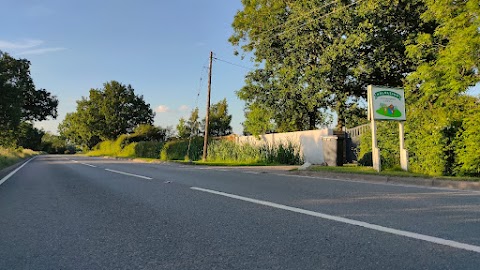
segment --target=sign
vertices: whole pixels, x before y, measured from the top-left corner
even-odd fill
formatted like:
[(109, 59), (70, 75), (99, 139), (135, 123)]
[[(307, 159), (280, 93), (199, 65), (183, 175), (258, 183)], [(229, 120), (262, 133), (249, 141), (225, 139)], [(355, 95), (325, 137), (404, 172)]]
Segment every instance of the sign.
[(373, 116), (373, 120), (383, 120), (404, 121), (406, 120), (405, 107), (405, 103), (404, 90), (399, 88), (392, 88), (373, 86), (369, 86), (368, 91), (368, 108), (369, 120)]

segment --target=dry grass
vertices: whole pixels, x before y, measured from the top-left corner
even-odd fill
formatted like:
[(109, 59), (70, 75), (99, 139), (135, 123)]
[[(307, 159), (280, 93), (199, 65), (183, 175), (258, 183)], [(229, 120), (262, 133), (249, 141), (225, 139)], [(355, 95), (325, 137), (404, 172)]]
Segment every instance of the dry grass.
[(0, 146), (0, 170), (7, 167), (12, 165), (21, 160), (35, 155), (37, 155), (40, 153), (29, 149), (9, 149), (1, 148)]

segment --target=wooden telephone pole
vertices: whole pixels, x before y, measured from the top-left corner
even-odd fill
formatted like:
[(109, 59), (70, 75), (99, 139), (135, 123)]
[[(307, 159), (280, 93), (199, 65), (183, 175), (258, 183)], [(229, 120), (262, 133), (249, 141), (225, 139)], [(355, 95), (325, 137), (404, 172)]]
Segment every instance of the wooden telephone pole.
[(211, 87), (212, 67), (213, 53), (211, 50), (210, 54), (209, 69), (208, 85), (207, 104), (207, 108), (205, 122), (204, 144), (203, 149), (203, 155), (202, 160), (206, 162), (208, 154), (207, 151), (208, 138), (209, 130), (209, 123), (210, 105)]

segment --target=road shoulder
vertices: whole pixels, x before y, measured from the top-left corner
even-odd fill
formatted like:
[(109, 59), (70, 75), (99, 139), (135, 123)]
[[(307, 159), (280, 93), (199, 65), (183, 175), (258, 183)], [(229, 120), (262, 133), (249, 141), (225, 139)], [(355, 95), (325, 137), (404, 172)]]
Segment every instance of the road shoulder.
[(372, 175), (348, 173), (331, 172), (311, 171), (306, 170), (304, 171), (290, 171), (289, 173), (293, 175), (308, 176), (313, 177), (343, 180), (361, 181), (368, 182), (384, 183), (409, 185), (444, 188), (464, 190), (469, 190), (480, 191), (480, 182), (450, 180), (434, 178), (408, 177), (392, 176)]

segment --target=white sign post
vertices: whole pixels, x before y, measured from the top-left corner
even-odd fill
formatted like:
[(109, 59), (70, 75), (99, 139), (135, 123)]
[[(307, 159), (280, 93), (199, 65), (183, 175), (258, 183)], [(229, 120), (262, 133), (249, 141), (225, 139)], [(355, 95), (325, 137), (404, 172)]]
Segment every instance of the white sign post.
[(367, 90), (368, 108), (368, 117), (371, 121), (372, 139), (372, 154), (373, 168), (377, 171), (381, 171), (380, 152), (377, 142), (376, 131), (376, 120), (399, 121), (400, 156), (401, 169), (408, 171), (408, 153), (404, 146), (404, 121), (406, 120), (405, 109), (405, 103), (404, 90), (399, 88), (389, 88), (369, 85)]

